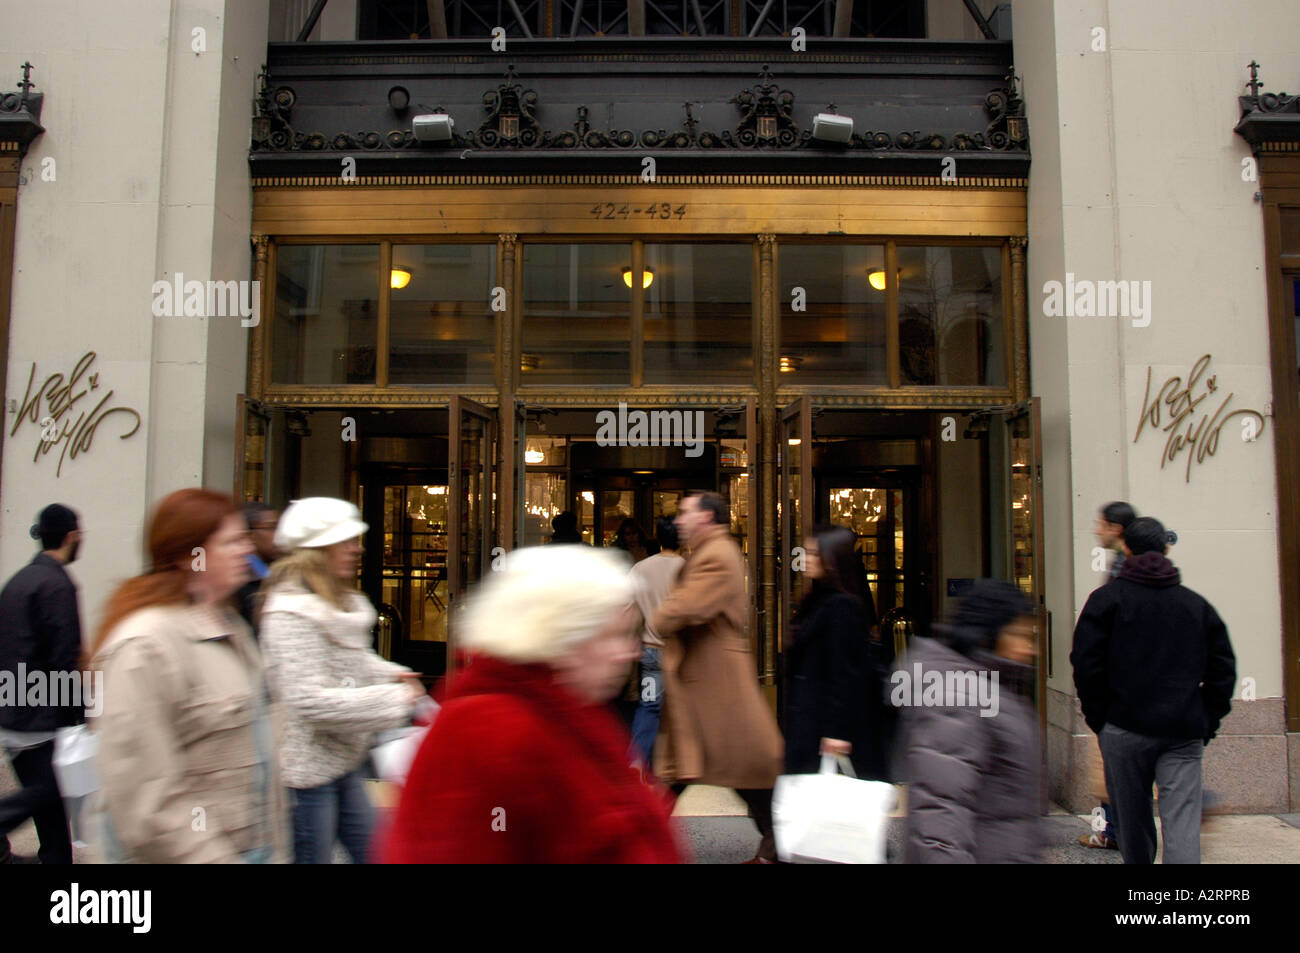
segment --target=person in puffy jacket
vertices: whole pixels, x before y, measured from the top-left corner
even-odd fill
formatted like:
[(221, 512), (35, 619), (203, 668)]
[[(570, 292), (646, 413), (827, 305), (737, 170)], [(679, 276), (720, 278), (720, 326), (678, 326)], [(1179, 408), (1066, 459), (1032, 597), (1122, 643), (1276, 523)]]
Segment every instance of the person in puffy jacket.
[(1036, 648), (1032, 603), (1010, 583), (978, 579), (958, 608), (950, 625), (933, 626), (940, 639), (915, 637), (901, 666), (891, 677), (891, 703), (903, 708), (905, 780), (909, 782), (905, 861), (911, 863), (1039, 863), (1045, 840), (1041, 819), (1041, 740), (1032, 700)]
[(380, 658), (370, 647), (377, 613), (366, 597), (354, 589), (360, 551), (358, 538), (367, 528), (354, 504), (330, 498), (309, 498), (293, 502), (286, 510), (276, 531), (276, 546), (291, 554), (275, 562), (265, 583), (260, 628), (269, 684), (283, 710), (284, 728), (279, 750), (283, 779), (294, 795), (293, 826), (295, 863), (330, 863), (336, 837), (357, 864), (366, 863), (375, 816), (365, 790), (363, 770), (374, 733), (410, 725), (414, 702), (426, 693), (413, 671)]

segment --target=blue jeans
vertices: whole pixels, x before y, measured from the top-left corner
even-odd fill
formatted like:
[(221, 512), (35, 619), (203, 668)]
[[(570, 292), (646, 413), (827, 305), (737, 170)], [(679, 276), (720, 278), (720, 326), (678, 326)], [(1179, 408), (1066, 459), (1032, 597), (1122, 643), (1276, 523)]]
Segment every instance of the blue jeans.
[(295, 864), (328, 864), (332, 862), (333, 847), (336, 839), (343, 844), (355, 865), (367, 863), (369, 843), (374, 823), (374, 812), (365, 791), (363, 770), (359, 768), (336, 780), (317, 787), (294, 790), (293, 824)]
[(629, 749), (629, 757), (641, 758), (647, 766), (651, 764), (652, 753), (659, 726), (662, 701), (663, 683), (661, 668), (661, 649), (644, 645), (641, 660), (640, 700), (631, 727), (632, 743)]

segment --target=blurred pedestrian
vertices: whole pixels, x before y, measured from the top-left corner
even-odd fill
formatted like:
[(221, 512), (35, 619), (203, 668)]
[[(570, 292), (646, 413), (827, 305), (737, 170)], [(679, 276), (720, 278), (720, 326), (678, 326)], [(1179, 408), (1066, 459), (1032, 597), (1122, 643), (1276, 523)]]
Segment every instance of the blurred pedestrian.
[(365, 789), (365, 766), (374, 733), (410, 725), (415, 701), (426, 694), (415, 672), (380, 658), (370, 646), (377, 613), (365, 595), (354, 590), (361, 547), (358, 537), (368, 529), (357, 507), (343, 500), (315, 497), (292, 502), (279, 521), (275, 544), (289, 554), (275, 562), (264, 585), (264, 601), (260, 616), (261, 640), (273, 697), (282, 704), (285, 727), (279, 750), (284, 781), (293, 793), (294, 860), (299, 864), (329, 864), (337, 838), (357, 865), (367, 862), (375, 815)]
[(580, 544), (585, 543), (578, 529), (576, 516), (570, 511), (563, 511), (552, 518), (552, 524), (553, 534), (550, 542), (554, 544)]
[(1130, 504), (1122, 501), (1115, 501), (1105, 505), (1099, 510), (1094, 532), (1101, 545), (1113, 555), (1108, 571), (1110, 577), (1107, 581), (1118, 578), (1126, 557), (1126, 553), (1123, 544), (1123, 533), (1128, 526), (1137, 516), (1136, 512)]
[(1071, 660), (1077, 694), (1088, 726), (1098, 734), (1119, 847), (1125, 863), (1153, 863), (1158, 845), (1152, 811), (1152, 784), (1158, 785), (1164, 863), (1200, 863), (1203, 752), (1229, 711), (1236, 678), (1235, 657), (1225, 625), (1210, 602), (1182, 585), (1179, 570), (1167, 559), (1168, 533), (1158, 520), (1143, 516), (1130, 522), (1122, 538), (1127, 557), (1118, 579), (1091, 593), (1076, 624)]
[[(1099, 802), (1101, 821), (1094, 823), (1094, 827), (1102, 827), (1079, 836), (1079, 842), (1082, 846), (1118, 850), (1118, 842), (1114, 831), (1113, 816), (1106, 791), (1103, 761), (1098, 741), (1094, 736), (1090, 748), (1087, 769), (1090, 794)], [(1122, 540), (1124, 530), (1137, 517), (1134, 508), (1126, 502), (1114, 501), (1103, 506), (1098, 512), (1094, 535), (1105, 550), (1113, 552), (1114, 556), (1108, 569), (1106, 583), (1118, 578), (1126, 557)]]
[(244, 503), (243, 511), (250, 533), (254, 550), (247, 556), (252, 578), (240, 588), (237, 594), (237, 604), (241, 615), (251, 627), (254, 638), (258, 638), (258, 627), (256, 623), (260, 586), (269, 573), (269, 565), (284, 554), (274, 544), (274, 536), (280, 513), (263, 502)]
[(1033, 605), (1008, 581), (977, 579), (958, 606), (950, 623), (932, 626), (937, 638), (914, 637), (908, 650), (906, 665), (892, 675), (891, 701), (903, 708), (904, 746), (904, 780), (908, 781), (905, 863), (1040, 863), (1045, 842), (1041, 818), (1041, 739), (1033, 703), (1035, 642)]
[(782, 768), (783, 741), (775, 718), (760, 690), (746, 626), (748, 598), (746, 593), (743, 555), (730, 535), (727, 503), (718, 493), (691, 490), (682, 500), (675, 522), (681, 542), (691, 548), (677, 583), (652, 616), (651, 623), (665, 642), (662, 658), (664, 689), (660, 734), (655, 747), (654, 773), (678, 790), (690, 783), (733, 788), (744, 801), (762, 837), (752, 863), (774, 863), (776, 856), (771, 814), (771, 790)]
[(627, 554), (633, 564), (639, 563), (655, 553), (658, 548), (647, 541), (646, 535), (639, 524), (633, 519), (629, 518), (623, 520), (619, 526), (614, 539), (614, 546)]
[(642, 650), (640, 664), (639, 700), (632, 724), (633, 746), (629, 753), (647, 766), (651, 764), (655, 739), (658, 732), (663, 689), (661, 666), (663, 640), (650, 622), (655, 611), (676, 582), (685, 560), (678, 553), (678, 534), (672, 517), (659, 517), (656, 526), (656, 535), (659, 551), (634, 565), (630, 571), (634, 587), (634, 597), (642, 619), (641, 630)]
[[(22, 790), (0, 799), (0, 863), (72, 864), (72, 846), (69, 825), (53, 767), (55, 739), (59, 729), (85, 722), (84, 707), (65, 698), (48, 697), (36, 705), (26, 703), (27, 675), (39, 673), (51, 687), (69, 684), (68, 677), (80, 679), (78, 669), (83, 650), (76, 586), (65, 567), (76, 559), (81, 537), (76, 512), (56, 502), (44, 508), (29, 533), (41, 543), (41, 551), (9, 580), (0, 594), (0, 678), (7, 675), (15, 695), (6, 702), (0, 690), (0, 746), (5, 749)], [(39, 841), (38, 859), (12, 853), (7, 834), (30, 817), (34, 821)]]
[(444, 698), (442, 708), (413, 763), (382, 855), (391, 863), (672, 863), (682, 859), (672, 831), (666, 792), (646, 784), (626, 759), (629, 737), (605, 703), (618, 691), (628, 663), (639, 653), (632, 585), (623, 560), (606, 550), (576, 545), (519, 548), (504, 557), (499, 571), (491, 573), (466, 608), (460, 636), (471, 663), (457, 673)]
[(841, 526), (819, 525), (805, 542), (805, 572), (811, 583), (793, 619), (794, 638), (786, 654), (788, 689), (784, 727), (786, 774), (818, 773), (822, 753), (849, 756), (859, 779), (884, 779), (887, 774), (882, 722), (885, 682), (869, 656), (874, 607), (852, 530)]
[(175, 491), (158, 504), (149, 522), (147, 541), (152, 561), (149, 571), (126, 581), (111, 595), (93, 648), (94, 662), (104, 673), (102, 714), (92, 721), (101, 743), (96, 764), (100, 775), (105, 860), (117, 863), (261, 863), (287, 860), (288, 848), (284, 798), (273, 751), (274, 729), (258, 652), (247, 625), (232, 608), (231, 597), (250, 575), (246, 557), (252, 550), (244, 517), (234, 499), (224, 494), (198, 488)]

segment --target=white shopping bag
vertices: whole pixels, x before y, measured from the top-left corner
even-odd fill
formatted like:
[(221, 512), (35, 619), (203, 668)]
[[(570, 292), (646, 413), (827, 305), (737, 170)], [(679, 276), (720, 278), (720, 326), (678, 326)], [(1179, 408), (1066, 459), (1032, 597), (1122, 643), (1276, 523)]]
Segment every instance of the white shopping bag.
[(399, 786), (404, 785), (412, 763), (440, 708), (434, 700), (426, 696), (416, 703), (414, 719), (425, 723), (379, 734), (370, 753), (377, 774), (384, 780)]
[(383, 733), (377, 738), (378, 743), (371, 750), (370, 755), (379, 778), (399, 786), (404, 785), (412, 763), (429, 729), (425, 726), (414, 726)]
[(888, 817), (896, 804), (897, 792), (893, 785), (881, 781), (857, 780), (847, 759), (839, 758), (839, 766), (848, 776), (836, 774), (836, 757), (823, 754), (819, 774), (782, 775), (776, 781), (772, 803), (774, 831), (778, 856), (785, 862), (840, 863), (865, 863), (880, 864), (885, 862)]
[(99, 781), (95, 767), (95, 759), (98, 749), (98, 737), (84, 724), (59, 729), (55, 741), (53, 764), (60, 793), (65, 798), (78, 798), (83, 797), (99, 789)]

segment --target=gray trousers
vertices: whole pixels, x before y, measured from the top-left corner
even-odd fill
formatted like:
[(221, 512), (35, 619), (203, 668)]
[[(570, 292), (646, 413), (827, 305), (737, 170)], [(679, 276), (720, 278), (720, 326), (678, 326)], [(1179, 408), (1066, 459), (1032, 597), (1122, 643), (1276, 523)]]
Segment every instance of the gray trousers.
[(1131, 732), (1108, 723), (1099, 735), (1107, 788), (1118, 845), (1125, 864), (1152, 864), (1156, 856), (1157, 840), (1153, 816), (1152, 783), (1158, 785), (1163, 847), (1163, 862), (1167, 864), (1199, 864), (1202, 803), (1202, 758), (1204, 746), (1201, 740), (1164, 739)]

